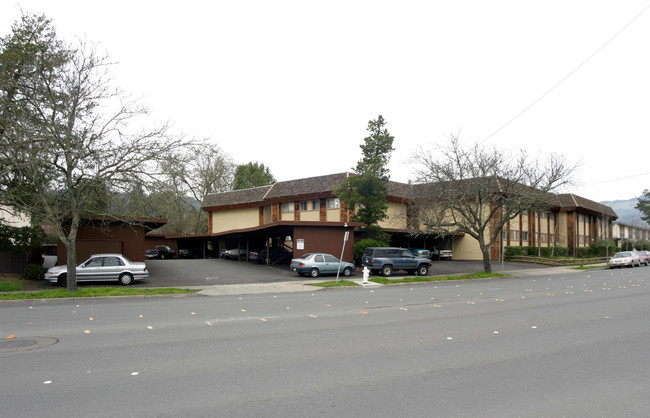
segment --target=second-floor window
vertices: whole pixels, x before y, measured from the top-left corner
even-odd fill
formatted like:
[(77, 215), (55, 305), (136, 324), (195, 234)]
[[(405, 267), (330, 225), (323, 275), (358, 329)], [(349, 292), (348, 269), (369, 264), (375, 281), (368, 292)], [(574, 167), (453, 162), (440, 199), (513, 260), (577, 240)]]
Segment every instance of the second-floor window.
[(320, 208), (320, 200), (316, 199), (311, 201), (312, 209), (313, 210), (319, 210)]
[(293, 212), (294, 210), (294, 203), (292, 202), (285, 202), (281, 204), (281, 211), (284, 213)]
[(340, 202), (338, 198), (328, 198), (327, 201), (327, 209), (335, 209), (340, 208)]
[(306, 201), (301, 201), (300, 204), (300, 211), (307, 211), (308, 209), (308, 202)]

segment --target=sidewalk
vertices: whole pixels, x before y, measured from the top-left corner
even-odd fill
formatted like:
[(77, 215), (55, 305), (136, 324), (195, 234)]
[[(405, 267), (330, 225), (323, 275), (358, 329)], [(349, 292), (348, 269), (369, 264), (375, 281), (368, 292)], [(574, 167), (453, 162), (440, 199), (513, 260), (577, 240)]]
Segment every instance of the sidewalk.
[[(318, 280), (311, 280), (284, 282), (222, 285), (217, 285), (196, 287), (190, 286), (183, 288), (200, 289), (198, 295), (210, 296), (233, 295), (274, 293), (313, 292), (325, 289), (326, 288), (309, 285), (335, 279), (329, 277), (325, 277)], [(517, 278), (533, 277), (546, 275), (565, 274), (577, 273), (581, 271), (565, 267), (550, 267), (543, 268), (501, 271), (497, 269), (492, 270), (495, 273), (502, 273)], [(345, 278), (364, 287), (379, 287), (384, 285), (372, 282), (364, 283), (362, 278), (358, 274), (356, 278)]]

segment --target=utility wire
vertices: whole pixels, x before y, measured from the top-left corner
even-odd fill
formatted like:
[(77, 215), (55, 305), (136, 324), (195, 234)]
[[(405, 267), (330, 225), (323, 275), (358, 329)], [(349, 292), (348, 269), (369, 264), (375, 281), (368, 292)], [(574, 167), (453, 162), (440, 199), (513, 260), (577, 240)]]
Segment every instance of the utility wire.
[(559, 81), (529, 105), (526, 107), (511, 119), (479, 143), (482, 143), (488, 140), (497, 134), (502, 130), (508, 126), (522, 115), (539, 102), (554, 90), (583, 66), (617, 37), (646, 12), (650, 8), (650, 4), (649, 4), (627, 23), (618, 31), (584, 60)]

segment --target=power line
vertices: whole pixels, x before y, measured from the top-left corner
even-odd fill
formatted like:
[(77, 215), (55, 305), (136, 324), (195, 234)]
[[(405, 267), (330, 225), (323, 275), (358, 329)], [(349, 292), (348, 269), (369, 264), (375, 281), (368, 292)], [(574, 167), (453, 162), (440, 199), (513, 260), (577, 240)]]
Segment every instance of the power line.
[(641, 177), (646, 175), (650, 175), (650, 171), (645, 173), (638, 174), (617, 178), (604, 180), (593, 182), (589, 182), (586, 184), (593, 185), (594, 185), (606, 183), (618, 181), (625, 180), (633, 178)]
[(554, 85), (521, 111), (499, 128), (480, 142), (482, 143), (488, 140), (508, 126), (544, 98), (576, 72), (624, 31), (650, 8), (650, 3), (628, 22), (618, 31), (584, 60)]

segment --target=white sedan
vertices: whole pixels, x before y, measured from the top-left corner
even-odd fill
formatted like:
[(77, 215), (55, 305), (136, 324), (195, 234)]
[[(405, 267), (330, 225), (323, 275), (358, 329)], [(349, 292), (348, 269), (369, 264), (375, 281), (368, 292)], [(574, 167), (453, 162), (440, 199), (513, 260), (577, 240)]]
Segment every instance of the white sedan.
[[(148, 277), (149, 273), (144, 262), (133, 262), (126, 257), (120, 254), (96, 254), (87, 259), (76, 267), (77, 282), (88, 281), (111, 281), (118, 280), (121, 284), (126, 285), (132, 284), (136, 280), (141, 280)], [(67, 286), (67, 265), (52, 267), (48, 269), (44, 277), (45, 280), (64, 286)]]
[(633, 251), (625, 251), (623, 252), (618, 252), (609, 260), (608, 265), (610, 268), (627, 266), (629, 267), (640, 266), (641, 264), (639, 256)]

